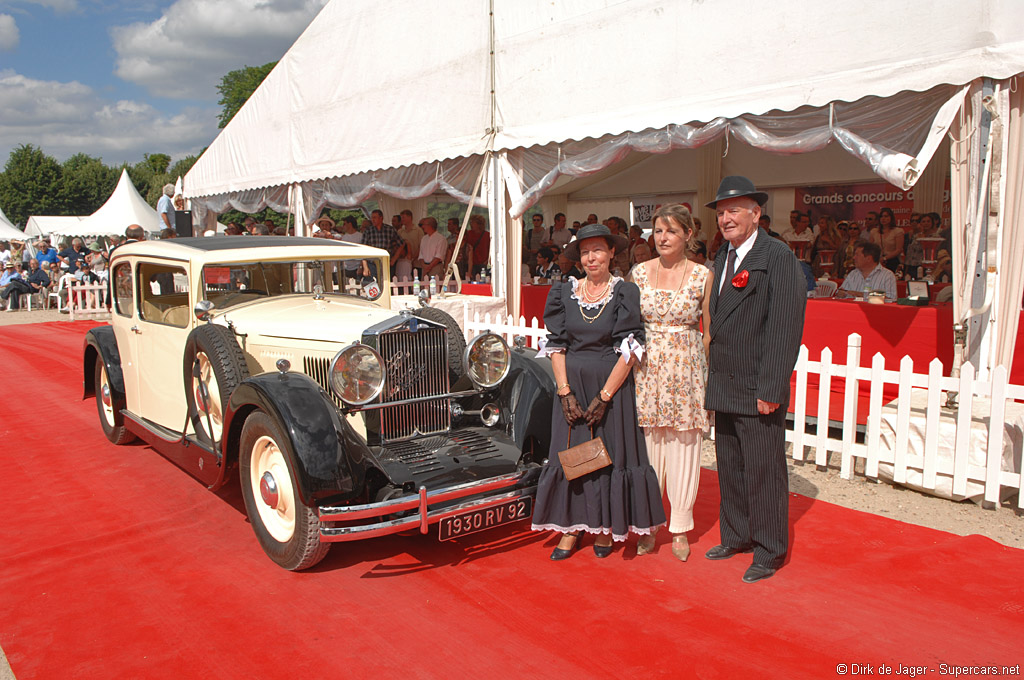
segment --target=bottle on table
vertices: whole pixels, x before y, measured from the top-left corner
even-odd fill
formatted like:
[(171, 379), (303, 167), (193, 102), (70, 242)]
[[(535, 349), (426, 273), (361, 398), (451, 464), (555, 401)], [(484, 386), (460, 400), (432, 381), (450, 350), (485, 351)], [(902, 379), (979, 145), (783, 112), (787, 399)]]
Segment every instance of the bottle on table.
[(418, 272), (414, 274), (413, 287), (413, 294), (418, 295), (421, 289), (421, 285), (419, 277)]
[(432, 297), (437, 294), (438, 286), (436, 276), (431, 276), (429, 283), (429, 292)]

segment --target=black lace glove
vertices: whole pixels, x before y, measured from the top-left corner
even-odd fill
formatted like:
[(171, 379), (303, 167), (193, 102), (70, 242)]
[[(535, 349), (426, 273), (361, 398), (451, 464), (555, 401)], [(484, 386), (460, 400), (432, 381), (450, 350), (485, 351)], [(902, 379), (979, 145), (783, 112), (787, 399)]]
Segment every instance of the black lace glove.
[(566, 421), (570, 426), (574, 425), (577, 421), (585, 416), (573, 392), (570, 392), (564, 395), (559, 395), (564, 416)]
[(588, 426), (592, 427), (601, 422), (609, 405), (609, 402), (605, 402), (598, 396), (593, 399), (583, 417)]

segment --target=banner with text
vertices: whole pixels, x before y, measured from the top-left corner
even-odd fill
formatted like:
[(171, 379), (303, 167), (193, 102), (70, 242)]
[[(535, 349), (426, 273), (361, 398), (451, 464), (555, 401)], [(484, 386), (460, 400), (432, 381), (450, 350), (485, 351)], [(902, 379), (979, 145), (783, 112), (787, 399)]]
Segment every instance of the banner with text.
[[(823, 215), (834, 217), (835, 221), (854, 220), (862, 223), (869, 212), (875, 212), (884, 207), (892, 209), (898, 226), (908, 227), (914, 204), (914, 189), (905, 191), (885, 182), (865, 184), (829, 185), (802, 187), (795, 187), (795, 209), (809, 214), (813, 225)], [(949, 182), (947, 178), (943, 196), (943, 201), (941, 213), (944, 226), (948, 226), (951, 214)]]

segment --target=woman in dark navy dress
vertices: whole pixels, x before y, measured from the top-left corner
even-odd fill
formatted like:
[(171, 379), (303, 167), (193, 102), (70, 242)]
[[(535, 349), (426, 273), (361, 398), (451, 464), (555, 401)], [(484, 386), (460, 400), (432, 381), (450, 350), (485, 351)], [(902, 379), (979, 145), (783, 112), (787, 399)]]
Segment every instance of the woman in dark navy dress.
[[(556, 560), (570, 557), (580, 531), (595, 534), (594, 552), (599, 557), (608, 557), (614, 541), (625, 541), (629, 532), (646, 535), (666, 521), (656, 474), (647, 457), (643, 432), (638, 428), (632, 368), (643, 352), (644, 330), (638, 286), (609, 274), (615, 253), (627, 247), (626, 237), (612, 235), (604, 225), (590, 225), (580, 230), (575, 241), (568, 245), (564, 254), (580, 262), (587, 277), (553, 284), (543, 315), (549, 338), (544, 351), (551, 356), (559, 398), (554, 407), (550, 453), (539, 480), (532, 529), (558, 531), (564, 535), (550, 557)], [(602, 438), (613, 464), (572, 481), (565, 478), (557, 452), (592, 439), (592, 434)]]

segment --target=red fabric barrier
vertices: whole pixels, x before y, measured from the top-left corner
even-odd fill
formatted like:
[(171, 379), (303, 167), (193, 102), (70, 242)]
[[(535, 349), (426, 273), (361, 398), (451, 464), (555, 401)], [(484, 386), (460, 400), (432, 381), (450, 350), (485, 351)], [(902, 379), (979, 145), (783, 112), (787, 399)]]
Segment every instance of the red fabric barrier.
[[(802, 344), (808, 347), (809, 359), (817, 361), (825, 347), (832, 349), (833, 363), (845, 363), (849, 334), (856, 333), (862, 335), (861, 366), (870, 366), (874, 355), (879, 352), (885, 357), (887, 369), (898, 370), (900, 361), (905, 354), (914, 361), (914, 372), (927, 374), (929, 361), (937, 357), (943, 362), (943, 374), (948, 375), (952, 363), (953, 351), (952, 325), (953, 315), (951, 304), (933, 305), (918, 307), (889, 304), (880, 305), (850, 300), (808, 299)], [(845, 379), (832, 378), (830, 389), (829, 419), (839, 421), (843, 420)], [(866, 424), (870, 384), (862, 381), (859, 385), (857, 423)], [(807, 414), (817, 416), (818, 380), (816, 375), (808, 375)], [(896, 396), (897, 388), (893, 385), (884, 390), (883, 398), (886, 402)], [(795, 390), (795, 372), (791, 382)], [(791, 399), (790, 412), (794, 410)]]
[[(521, 284), (520, 289), (520, 313), (529, 325), (533, 318), (537, 318), (543, 328), (543, 311), (551, 285), (543, 285)], [(465, 294), (491, 296), (492, 292), (491, 284), (475, 283), (463, 283), (461, 292)]]

